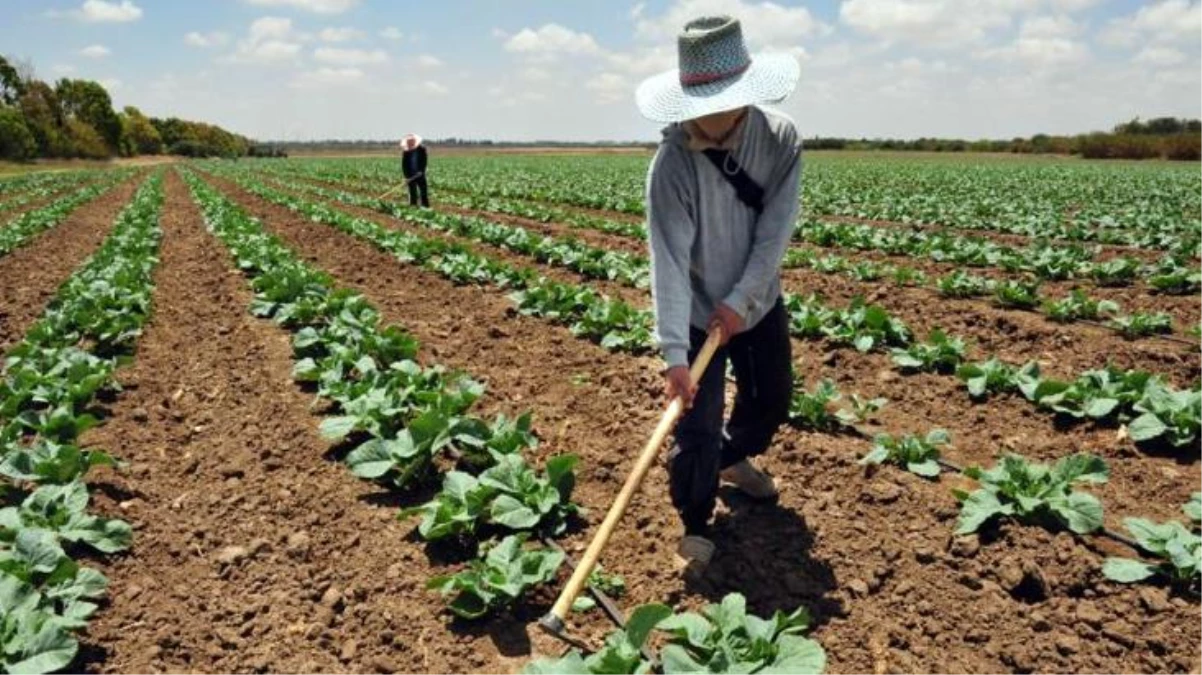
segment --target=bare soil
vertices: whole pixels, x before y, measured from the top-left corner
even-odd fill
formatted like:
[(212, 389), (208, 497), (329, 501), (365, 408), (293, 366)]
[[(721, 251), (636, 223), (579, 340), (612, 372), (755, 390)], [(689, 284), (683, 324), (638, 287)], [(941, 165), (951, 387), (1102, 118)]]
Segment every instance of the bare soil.
[[(950, 538), (957, 505), (948, 488), (962, 483), (950, 477), (937, 484), (889, 469), (869, 473), (854, 463), (869, 445), (858, 436), (783, 430), (764, 462), (783, 488), (778, 505), (752, 505), (727, 492), (717, 528), (718, 558), (701, 582), (687, 586), (672, 568), (671, 549), (680, 530), (668, 503), (663, 468), (655, 468), (602, 561), (609, 570), (623, 574), (631, 591), (624, 606), (656, 600), (693, 608), (733, 590), (744, 592), (757, 612), (810, 607), (833, 672), (939, 671), (944, 672), (1164, 672), (1196, 669), (1198, 600), (1156, 587), (1121, 587), (1100, 578), (1101, 553), (1121, 550), (1032, 527), (1002, 526), (979, 537)], [(400, 263), (369, 245), (232, 188), (229, 193), (304, 257), (358, 291), (423, 342), (423, 358), (467, 370), (490, 386), (483, 411), (535, 409), (540, 458), (568, 450), (583, 456), (578, 496), (597, 523), (663, 404), (655, 359), (611, 354), (571, 336), (566, 330), (513, 312), (503, 293), (459, 286)], [(355, 491), (371, 491), (334, 465), (313, 464), (312, 421), (293, 415), (305, 398), (287, 387), (287, 342), (265, 335), (226, 351), (189, 335), (170, 343), (175, 354), (187, 347), (201, 363), (237, 358), (216, 372), (272, 372), (241, 390), (251, 399), (221, 408), (231, 427), (223, 434), (258, 438), (290, 433), (285, 465), (295, 461), (312, 493), (310, 533), (363, 527), (362, 540), (351, 545), (332, 537), (324, 565), (337, 567), (337, 587), (360, 589), (339, 616), (363, 617), (328, 629), (330, 649), (355, 641), (354, 657), (342, 662), (270, 660), (262, 666), (324, 669), (379, 667), (378, 657), (399, 670), (515, 671), (531, 652), (556, 653), (562, 648), (530, 625), (551, 600), (544, 594), (511, 614), (472, 627), (437, 616), (439, 601), (416, 583), (391, 585), (388, 563), (396, 562), (401, 580), (457, 565), (402, 537), (413, 523), (381, 532), (368, 514), (360, 516)], [(238, 481), (254, 485), (253, 495), (161, 536), (183, 542), (188, 527), (204, 529), (202, 553), (258, 536), (270, 545), (225, 575), (197, 560), (193, 580), (215, 585), (193, 594), (192, 625), (172, 629), (198, 635), (215, 621), (248, 620), (237, 611), (253, 601), (261, 604), (242, 650), (265, 650), (282, 640), (284, 654), (327, 636), (320, 628), (310, 638), (256, 637), (257, 627), (281, 605), (303, 611), (287, 597), (269, 595), (270, 579), (249, 574), (278, 555), (278, 541), (306, 516), (285, 507), (302, 489), (272, 499), (265, 458), (255, 452), (233, 463), (197, 447), (198, 474), (179, 478), (175, 493), (205, 485), (207, 501), (222, 504), (229, 479), (216, 470), (230, 464), (248, 467)], [(883, 356), (840, 352), (832, 359), (815, 345), (795, 345), (808, 379), (835, 372), (852, 388), (888, 390), (899, 416), (883, 420), (885, 428), (914, 430), (915, 419), (951, 421), (971, 455), (987, 455), (1013, 433), (1034, 435), (1016, 444), (1028, 454), (1056, 456), (1072, 444), (1092, 451), (1104, 432), (1075, 429), (1056, 442), (1049, 419), (1003, 399), (967, 412), (936, 375), (890, 380)], [(1120, 448), (1107, 455), (1123, 478), (1097, 490), (1111, 514), (1167, 515), (1199, 482), (1197, 457), (1175, 459), (1132, 454)], [(595, 640), (607, 627), (596, 612), (572, 619), (574, 633)], [(237, 656), (203, 656), (183, 667), (201, 671), (249, 664)], [(294, 572), (294, 596), (317, 595), (318, 567)], [(140, 548), (157, 545), (151, 522), (171, 514), (157, 512), (138, 519)], [(297, 401), (253, 415), (257, 396)], [(223, 321), (238, 322), (246, 297), (227, 302)], [(149, 406), (180, 386), (171, 381), (146, 400)], [(587, 528), (569, 537), (568, 548), (578, 550), (587, 539)], [(181, 542), (176, 563), (196, 556)], [(383, 646), (378, 636), (387, 629), (393, 641)], [(393, 623), (380, 627), (389, 607)], [(138, 481), (155, 481), (149, 469)]]
[(66, 280), (101, 244), (111, 229), (115, 219), (124, 206), (130, 202), (143, 177), (139, 176), (118, 185), (89, 203), (82, 205), (56, 226), (37, 235), (23, 246), (0, 258), (0, 353), (9, 349), (23, 337), (30, 325), (42, 315), (47, 304)]

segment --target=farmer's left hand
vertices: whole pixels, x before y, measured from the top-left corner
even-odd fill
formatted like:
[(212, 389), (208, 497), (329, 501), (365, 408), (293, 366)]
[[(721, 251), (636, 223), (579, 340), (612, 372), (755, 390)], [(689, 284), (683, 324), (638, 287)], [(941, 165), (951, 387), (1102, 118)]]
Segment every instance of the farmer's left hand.
[(733, 336), (743, 331), (745, 326), (744, 318), (724, 303), (720, 303), (711, 316), (707, 324), (711, 331), (714, 326), (719, 326), (722, 331), (721, 345), (725, 346)]

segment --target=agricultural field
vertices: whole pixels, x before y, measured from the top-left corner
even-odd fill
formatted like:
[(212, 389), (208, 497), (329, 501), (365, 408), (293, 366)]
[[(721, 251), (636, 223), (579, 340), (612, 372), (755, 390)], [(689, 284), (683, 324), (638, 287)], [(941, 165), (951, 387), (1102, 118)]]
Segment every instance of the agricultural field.
[(3, 669), (10, 672), (636, 672), (1101, 672), (1195, 672), (1200, 662), (1202, 347), (1202, 181), (1196, 165), (809, 153), (805, 159), (802, 214), (781, 273), (793, 340), (795, 390), (790, 419), (762, 463), (782, 488), (777, 504), (757, 504), (724, 491), (714, 532), (719, 552), (702, 579), (685, 583), (672, 561), (679, 530), (662, 464), (655, 466), (603, 555), (592, 584), (617, 601), (631, 621), (619, 632), (587, 597), (568, 618), (568, 631), (594, 654), (573, 651), (537, 629), (666, 404), (653, 342), (642, 191), (650, 155), (439, 155), (431, 150), (431, 210), (411, 208), (397, 190), (397, 159), (329, 158), (196, 163), (0, 177), (0, 475), (0, 576), (5, 620)]

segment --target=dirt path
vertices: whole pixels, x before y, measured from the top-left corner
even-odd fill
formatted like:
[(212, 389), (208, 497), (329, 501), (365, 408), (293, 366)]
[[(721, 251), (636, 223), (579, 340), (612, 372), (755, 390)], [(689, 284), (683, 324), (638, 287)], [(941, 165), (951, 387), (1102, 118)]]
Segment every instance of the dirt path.
[[(666, 498), (664, 470), (655, 468), (604, 557), (606, 568), (624, 575), (631, 592), (624, 606), (658, 600), (691, 608), (734, 589), (745, 593), (756, 612), (807, 605), (816, 615), (816, 636), (828, 651), (831, 672), (1069, 670), (1175, 670), (1197, 660), (1197, 644), (1178, 628), (1197, 614), (1197, 604), (1145, 590), (1156, 610), (1146, 610), (1138, 590), (1098, 582), (1099, 556), (1069, 537), (1026, 527), (1003, 527), (981, 544), (974, 537), (953, 545), (948, 536), (958, 508), (947, 487), (890, 470), (868, 476), (854, 461), (867, 447), (860, 438), (784, 431), (764, 464), (781, 480), (780, 506), (751, 506), (734, 496), (715, 530), (720, 554), (702, 583), (686, 587), (672, 570), (670, 551), (679, 532)], [(300, 253), (373, 301), (389, 320), (402, 321), (423, 344), (423, 354), (449, 366), (464, 368), (489, 384), (488, 408), (533, 407), (543, 456), (569, 450), (583, 456), (579, 497), (597, 523), (654, 420), (659, 403), (655, 360), (606, 353), (589, 343), (572, 339), (566, 330), (514, 314), (502, 294), (461, 287), (397, 262), (366, 243), (304, 219), (238, 190), (227, 192)], [(518, 618), (504, 644), (519, 654), (528, 646), (544, 653), (560, 648), (528, 625), (546, 606), (536, 602)], [(589, 615), (574, 630), (594, 638), (606, 628), (600, 619)], [(1030, 597), (1023, 570), (1034, 564), (1042, 578), (1036, 597)], [(512, 668), (515, 662), (488, 659), (486, 668)], [(577, 532), (568, 547), (583, 545), (587, 534)], [(497, 633), (491, 624), (470, 634)]]
[(42, 315), (47, 303), (57, 292), (62, 283), (98, 248), (111, 229), (117, 215), (130, 200), (145, 176), (141, 175), (124, 182), (89, 203), (82, 205), (56, 226), (35, 236), (29, 243), (0, 258), (0, 353), (6, 351), (22, 338), (31, 324)]
[(133, 550), (104, 567), (111, 580), (111, 601), (90, 628), (87, 669), (106, 672), (456, 672), (482, 668), (476, 644), (452, 645), (422, 586), (431, 573), (419, 547), (403, 540), (409, 527), (395, 520), (394, 502), (326, 457), (327, 444), (318, 437), (309, 395), (294, 387), (288, 334), (247, 312), (251, 294), (223, 246), (207, 232), (181, 181), (172, 173), (167, 181), (162, 262), (156, 275), (155, 313), (131, 365), (120, 372), (126, 387), (106, 424), (88, 435), (88, 444), (107, 448), (129, 463), (129, 471), (111, 477), (110, 498), (98, 500), (100, 510), (119, 512), (136, 526)]

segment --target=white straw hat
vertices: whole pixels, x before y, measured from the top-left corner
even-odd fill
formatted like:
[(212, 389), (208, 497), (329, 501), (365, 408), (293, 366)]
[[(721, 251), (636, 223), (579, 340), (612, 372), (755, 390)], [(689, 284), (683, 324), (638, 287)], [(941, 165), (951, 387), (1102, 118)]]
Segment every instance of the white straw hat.
[(791, 95), (801, 74), (797, 59), (787, 54), (760, 53), (753, 56), (747, 51), (739, 21), (728, 16), (701, 17), (688, 23), (678, 38), (678, 68), (654, 76), (641, 83), (636, 92), (636, 103), (641, 113), (650, 120), (663, 123), (679, 122), (748, 105), (779, 102)]

